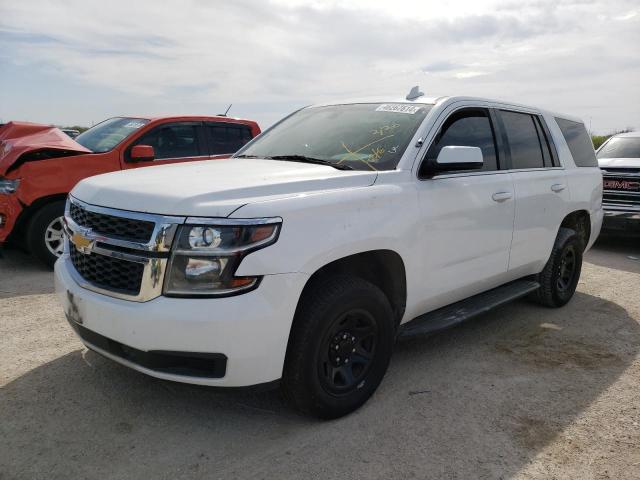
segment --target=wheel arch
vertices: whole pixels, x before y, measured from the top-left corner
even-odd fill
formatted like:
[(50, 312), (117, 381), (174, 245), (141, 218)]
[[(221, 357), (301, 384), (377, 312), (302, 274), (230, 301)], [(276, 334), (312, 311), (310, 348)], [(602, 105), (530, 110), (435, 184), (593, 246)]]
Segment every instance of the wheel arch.
[(405, 312), (407, 295), (406, 269), (402, 257), (395, 251), (387, 249), (365, 251), (349, 255), (332, 261), (320, 267), (308, 278), (298, 301), (299, 306), (304, 296), (309, 293), (315, 284), (329, 275), (342, 274), (351, 274), (359, 277), (377, 286), (386, 296), (393, 310), (396, 324), (400, 322)]
[(591, 218), (589, 212), (585, 210), (576, 210), (566, 215), (559, 228), (570, 228), (577, 232), (582, 241), (584, 250), (587, 246), (591, 238)]
[(48, 195), (37, 199), (30, 204), (24, 207), (17, 220), (14, 228), (11, 234), (10, 240), (14, 241), (19, 240), (26, 240), (26, 236), (29, 224), (34, 214), (43, 207), (51, 203), (59, 201), (66, 201), (68, 194), (66, 193), (57, 193), (59, 194)]

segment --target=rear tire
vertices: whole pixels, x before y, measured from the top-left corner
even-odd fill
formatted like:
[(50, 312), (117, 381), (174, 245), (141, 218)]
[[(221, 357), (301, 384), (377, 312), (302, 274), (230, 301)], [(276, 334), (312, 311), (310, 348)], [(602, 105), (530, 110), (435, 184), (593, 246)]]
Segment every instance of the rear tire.
[(39, 209), (33, 216), (30, 221), (28, 227), (26, 240), (29, 249), (32, 254), (48, 266), (52, 268), (58, 257), (62, 254), (63, 241), (62, 218), (63, 220), (65, 201), (57, 201), (48, 204)]
[(574, 294), (580, 277), (584, 246), (580, 236), (573, 229), (565, 228), (560, 228), (551, 255), (544, 269), (538, 276), (538, 280), (541, 286), (533, 295), (534, 300), (543, 305), (556, 308), (567, 304)]
[(364, 404), (377, 388), (385, 375), (391, 356), (395, 339), (395, 323), (392, 309), (387, 298), (381, 290), (372, 284), (358, 277), (343, 275), (339, 275), (326, 278), (309, 287), (300, 302), (293, 324), (284, 368), (282, 386), (285, 396), (295, 408), (305, 413), (324, 419), (336, 418), (348, 414)]

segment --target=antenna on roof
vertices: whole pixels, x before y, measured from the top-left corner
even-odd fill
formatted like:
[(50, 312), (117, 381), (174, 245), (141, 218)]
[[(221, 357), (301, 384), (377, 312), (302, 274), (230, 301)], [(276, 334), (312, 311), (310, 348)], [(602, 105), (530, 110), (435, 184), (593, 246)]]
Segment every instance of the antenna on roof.
[(225, 113), (219, 115), (222, 116), (227, 116), (227, 114), (232, 106), (232, 105), (231, 103), (227, 109), (226, 109)]
[(407, 100), (414, 100), (424, 95), (424, 93), (419, 90), (419, 86), (414, 86), (406, 97)]

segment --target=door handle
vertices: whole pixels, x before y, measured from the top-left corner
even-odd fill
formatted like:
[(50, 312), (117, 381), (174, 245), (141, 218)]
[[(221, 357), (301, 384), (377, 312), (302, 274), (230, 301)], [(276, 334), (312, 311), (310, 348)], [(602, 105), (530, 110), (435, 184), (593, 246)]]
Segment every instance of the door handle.
[(566, 185), (562, 184), (554, 184), (551, 186), (551, 190), (554, 192), (560, 192), (566, 188)]
[(497, 202), (502, 202), (508, 200), (512, 198), (512, 193), (510, 192), (497, 192), (492, 195), (492, 199)]

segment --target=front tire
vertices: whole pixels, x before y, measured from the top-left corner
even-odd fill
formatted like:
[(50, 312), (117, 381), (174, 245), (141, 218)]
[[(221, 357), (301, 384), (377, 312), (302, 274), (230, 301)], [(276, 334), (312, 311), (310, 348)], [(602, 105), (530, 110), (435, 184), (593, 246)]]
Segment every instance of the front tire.
[(347, 414), (364, 404), (377, 388), (385, 375), (391, 356), (395, 339), (395, 324), (391, 307), (387, 298), (381, 290), (374, 285), (358, 277), (340, 275), (328, 277), (308, 288), (298, 308), (291, 334), (284, 368), (282, 385), (285, 396), (294, 407), (303, 412), (324, 419), (336, 418)]
[(555, 308), (565, 305), (573, 297), (580, 277), (584, 247), (581, 237), (573, 229), (565, 228), (560, 228), (551, 255), (544, 269), (538, 276), (538, 280), (541, 286), (534, 294), (534, 299), (543, 305)]
[(62, 254), (64, 241), (63, 230), (64, 201), (57, 201), (48, 204), (39, 209), (33, 216), (28, 226), (27, 237), (27, 244), (31, 253), (48, 266), (52, 268), (55, 262)]

